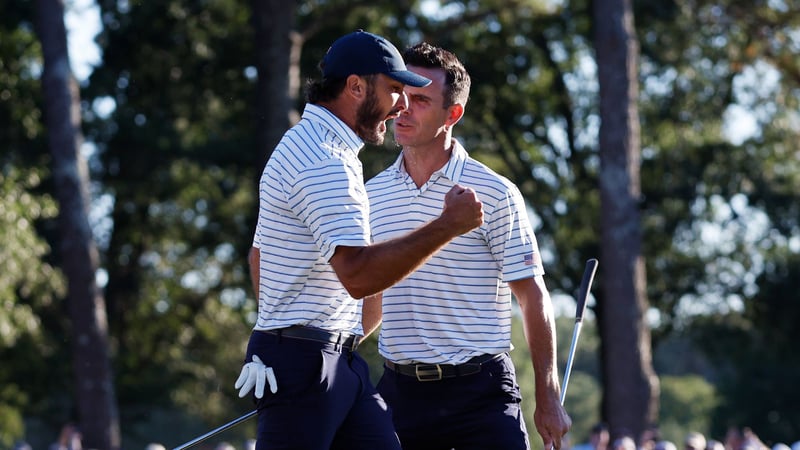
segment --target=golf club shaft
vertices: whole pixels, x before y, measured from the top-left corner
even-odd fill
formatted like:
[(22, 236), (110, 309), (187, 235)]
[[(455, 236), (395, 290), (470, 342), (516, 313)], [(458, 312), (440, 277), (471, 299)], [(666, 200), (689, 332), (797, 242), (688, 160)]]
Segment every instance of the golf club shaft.
[(593, 258), (587, 260), (580, 286), (577, 301), (574, 329), (566, 366), (561, 392), (560, 402), (563, 406), (565, 400), (569, 379), (571, 374), (574, 357), (582, 325), (582, 319), (588, 297), (598, 264), (598, 260)]
[(562, 386), (560, 399), (560, 403), (563, 405), (565, 401), (566, 393), (572, 368), (574, 356), (582, 325), (581, 321), (575, 323), (569, 352)]
[(184, 450), (194, 446), (212, 437), (237, 425), (249, 419), (257, 414), (257, 409), (250, 412), (219, 427), (204, 434), (173, 449), (174, 450)]

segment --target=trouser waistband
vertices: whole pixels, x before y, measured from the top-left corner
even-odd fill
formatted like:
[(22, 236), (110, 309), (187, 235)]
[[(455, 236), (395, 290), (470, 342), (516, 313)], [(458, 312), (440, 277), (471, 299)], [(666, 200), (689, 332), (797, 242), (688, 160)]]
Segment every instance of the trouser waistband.
[(275, 335), (279, 338), (285, 338), (312, 341), (327, 344), (332, 344), (351, 351), (355, 351), (360, 341), (360, 337), (351, 333), (341, 332), (333, 332), (312, 327), (298, 326), (293, 326), (285, 328), (268, 330), (257, 330), (263, 333), (268, 334)]
[(476, 374), (480, 372), (483, 364), (501, 358), (504, 353), (494, 355), (487, 354), (476, 356), (465, 363), (456, 365), (450, 364), (397, 364), (388, 360), (385, 361), (385, 366), (389, 369), (401, 375), (414, 377), (419, 381), (438, 381), (447, 378), (452, 378)]

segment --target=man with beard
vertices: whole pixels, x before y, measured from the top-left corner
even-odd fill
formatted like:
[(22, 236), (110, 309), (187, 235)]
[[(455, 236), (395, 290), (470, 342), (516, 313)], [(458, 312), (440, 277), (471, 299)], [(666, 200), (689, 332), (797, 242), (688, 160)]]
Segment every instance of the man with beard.
[(554, 315), (537, 244), (520, 190), (508, 180), (474, 159), (453, 136), (453, 128), (463, 115), (470, 91), (470, 78), (462, 63), (451, 52), (422, 42), (402, 53), (408, 69), (433, 81), (429, 85), (407, 87), (407, 106), (394, 121), (394, 137), (403, 150), (395, 163), (366, 183), (371, 208), (370, 223), (375, 243), (390, 240), (407, 232), (413, 224), (429, 220), (451, 186), (461, 184), (474, 188), (484, 204), (484, 224), (452, 240), (412, 274), (364, 303), (363, 329), (367, 334), (377, 328), (382, 309), (383, 324), (379, 337), (379, 351), (386, 359), (384, 373), (376, 387), (391, 408), (395, 427), (404, 450), (452, 449), (461, 450), (523, 450), (531, 448), (520, 406), (521, 399), (514, 366), (508, 353), (511, 349), (512, 292), (518, 301), (535, 375), (536, 407), (533, 420), (546, 449), (561, 447), (561, 440), (572, 424), (561, 404), (557, 371)]
[[(235, 386), (243, 397), (253, 388), (258, 411), (257, 449), (287, 448), (318, 449), (400, 449), (388, 409), (369, 379), (367, 363), (354, 351), (362, 335), (360, 299), (385, 289), (409, 274), (450, 240), (482, 224), (482, 205), (473, 190), (456, 185), (444, 198), (442, 213), (410, 233), (376, 245), (370, 245), (369, 207), (358, 153), (364, 142), (382, 144), (387, 122), (406, 108), (405, 85), (424, 86), (431, 81), (408, 71), (397, 49), (385, 38), (359, 30), (335, 41), (320, 63), (323, 79), (309, 83), (305, 108), (300, 122), (285, 133), (265, 167), (261, 178), (258, 220), (249, 259), (252, 282), (258, 297), (258, 317), (249, 341), (244, 366)], [(264, 395), (265, 384), (272, 391)]]

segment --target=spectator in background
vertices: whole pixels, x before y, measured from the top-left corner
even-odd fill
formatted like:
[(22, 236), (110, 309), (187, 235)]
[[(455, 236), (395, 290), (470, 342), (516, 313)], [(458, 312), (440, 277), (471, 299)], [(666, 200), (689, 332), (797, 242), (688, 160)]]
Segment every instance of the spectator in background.
[(649, 424), (641, 433), (638, 445), (639, 450), (654, 450), (657, 442), (661, 439), (660, 432), (658, 425), (654, 424)]
[(751, 428), (747, 427), (739, 428), (732, 427), (728, 429), (725, 439), (724, 446), (726, 450), (770, 450), (768, 446), (759, 438)]
[(590, 438), (590, 443), (593, 447), (594, 450), (607, 450), (609, 446), (610, 440), (610, 433), (607, 425), (601, 422), (596, 425), (592, 428), (592, 432)]
[(741, 447), (742, 450), (769, 450), (769, 447), (748, 427), (744, 427), (742, 430), (742, 435), (743, 439)]
[(707, 440), (706, 450), (725, 450), (725, 446), (724, 445), (721, 441), (713, 439), (708, 439), (710, 440)]
[(725, 436), (724, 445), (727, 450), (740, 450), (742, 446), (743, 440), (743, 436), (741, 430), (735, 427), (729, 427)]
[(71, 423), (67, 423), (62, 428), (58, 439), (59, 440), (50, 445), (49, 450), (82, 450), (82, 437), (77, 427)]
[(615, 439), (612, 445), (612, 450), (637, 450), (636, 443), (632, 436), (628, 435), (622, 435)]
[(676, 445), (672, 441), (666, 440), (658, 440), (655, 445), (654, 450), (678, 450)]
[(684, 443), (684, 450), (706, 450), (706, 446), (707, 442), (705, 437), (701, 432), (692, 431), (687, 434)]
[(30, 444), (23, 440), (18, 442), (14, 445), (13, 450), (32, 450), (32, 448)]
[(610, 436), (608, 427), (604, 422), (600, 422), (592, 427), (589, 438), (589, 442), (578, 444), (572, 447), (572, 450), (608, 450)]
[(165, 446), (159, 443), (150, 443), (146, 446), (146, 450), (166, 450)]

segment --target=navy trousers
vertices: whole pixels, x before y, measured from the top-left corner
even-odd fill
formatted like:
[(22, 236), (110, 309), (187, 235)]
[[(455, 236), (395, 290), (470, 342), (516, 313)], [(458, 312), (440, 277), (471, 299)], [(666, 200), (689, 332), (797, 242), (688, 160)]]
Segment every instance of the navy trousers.
[(291, 449), (304, 450), (374, 450), (379, 449), (400, 450), (400, 444), (392, 424), (391, 415), (386, 404), (370, 381), (367, 364), (358, 354), (337, 345), (289, 338), (256, 331), (252, 333), (248, 346), (246, 361), (250, 361), (253, 354), (258, 355), (265, 364), (274, 370), (278, 388), (277, 393), (272, 394), (267, 385), (263, 399), (257, 400), (258, 418), (257, 450)]
[(386, 368), (376, 388), (391, 407), (395, 428), (402, 444), (403, 450), (530, 450), (528, 435), (520, 407), (521, 398), (511, 358), (506, 354), (482, 365), (480, 373), (435, 381), (419, 381), (413, 376), (402, 375)]

